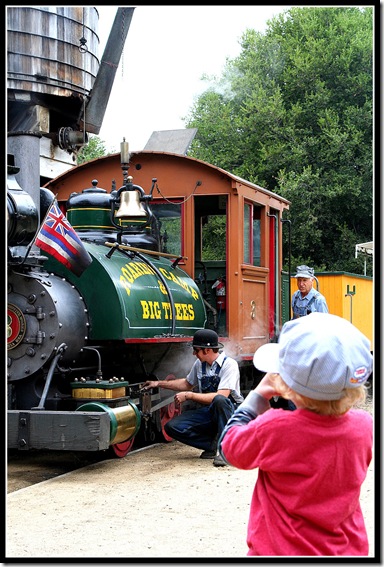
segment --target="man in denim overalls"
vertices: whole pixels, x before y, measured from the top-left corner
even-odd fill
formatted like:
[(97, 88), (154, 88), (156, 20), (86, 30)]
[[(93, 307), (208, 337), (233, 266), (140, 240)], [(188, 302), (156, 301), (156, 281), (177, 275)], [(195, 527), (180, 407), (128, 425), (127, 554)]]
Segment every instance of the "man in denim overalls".
[(314, 269), (302, 264), (301, 266), (298, 266), (296, 275), (298, 290), (292, 295), (292, 305), (293, 319), (307, 315), (313, 312), (319, 312), (328, 313), (328, 307), (325, 297), (313, 287), (314, 273)]
[(224, 347), (218, 340), (218, 335), (214, 330), (202, 329), (195, 333), (192, 344), (193, 352), (197, 359), (186, 377), (172, 380), (148, 381), (143, 385), (144, 389), (158, 387), (179, 391), (175, 396), (176, 403), (181, 404), (188, 402), (189, 407), (179, 415), (173, 418), (165, 424), (164, 428), (167, 435), (185, 444), (204, 450), (200, 456), (204, 459), (213, 459), (214, 466), (227, 466), (217, 451), (217, 440), (235, 409), (244, 399), (240, 391), (240, 375), (238, 363), (232, 358), (219, 351)]
[[(328, 313), (328, 307), (325, 297), (313, 287), (314, 273), (314, 269), (304, 265), (299, 265), (297, 269), (296, 277), (298, 290), (292, 295), (292, 309), (293, 315), (292, 319), (294, 319), (308, 315), (313, 312), (319, 312)], [(291, 400), (287, 400), (287, 410), (293, 410), (297, 408)]]

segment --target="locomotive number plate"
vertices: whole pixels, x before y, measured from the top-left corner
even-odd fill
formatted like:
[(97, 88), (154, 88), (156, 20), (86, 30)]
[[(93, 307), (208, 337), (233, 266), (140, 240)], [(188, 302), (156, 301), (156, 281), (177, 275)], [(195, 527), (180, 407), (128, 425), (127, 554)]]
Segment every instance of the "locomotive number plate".
[(7, 323), (7, 349), (10, 350), (16, 347), (20, 344), (24, 337), (26, 329), (26, 323), (24, 315), (20, 309), (16, 306), (12, 304), (8, 304)]

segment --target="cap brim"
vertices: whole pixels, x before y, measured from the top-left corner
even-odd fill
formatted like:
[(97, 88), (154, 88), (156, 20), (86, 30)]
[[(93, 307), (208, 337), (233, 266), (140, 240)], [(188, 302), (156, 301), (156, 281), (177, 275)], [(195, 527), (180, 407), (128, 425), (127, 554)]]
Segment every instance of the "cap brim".
[(190, 346), (193, 348), (200, 348), (202, 349), (207, 348), (211, 348), (211, 349), (215, 348), (219, 348), (223, 349), (225, 345), (220, 342), (219, 341), (217, 345), (211, 345), (207, 346), (207, 345), (196, 344), (190, 343)]
[(280, 345), (277, 343), (268, 343), (258, 348), (255, 353), (253, 359), (253, 363), (256, 368), (264, 372), (279, 373), (280, 368), (279, 361), (279, 357)]

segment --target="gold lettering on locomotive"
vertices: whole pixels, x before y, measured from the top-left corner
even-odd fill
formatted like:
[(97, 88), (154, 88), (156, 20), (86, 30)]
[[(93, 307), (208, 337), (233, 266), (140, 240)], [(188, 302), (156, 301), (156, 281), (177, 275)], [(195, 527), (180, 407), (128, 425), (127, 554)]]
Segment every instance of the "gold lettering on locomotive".
[(150, 313), (148, 303), (148, 302), (143, 300), (141, 301), (142, 309), (142, 318), (145, 319), (149, 319), (150, 317)]
[(150, 301), (151, 313), (151, 318), (157, 319), (161, 319), (161, 311), (159, 302), (157, 301), (154, 302)]
[[(159, 302), (142, 300), (140, 301), (142, 308), (142, 319), (161, 319), (162, 317), (166, 320), (172, 320), (172, 315), (171, 304), (168, 302), (161, 302), (161, 308)], [(183, 321), (195, 319), (195, 312), (192, 304), (178, 303), (174, 303), (176, 320)]]
[(128, 295), (129, 296), (131, 292), (131, 285), (130, 283), (126, 281), (126, 275), (124, 272), (124, 268), (121, 270), (123, 271), (123, 275), (120, 276), (120, 281), (123, 287), (126, 291)]
[(143, 275), (152, 275), (155, 273), (152, 268), (151, 268), (144, 263), (130, 263), (132, 264), (127, 264), (127, 267), (132, 271), (135, 276), (135, 279)]
[(194, 288), (193, 288), (182, 279), (175, 275), (174, 273), (170, 272), (163, 268), (159, 268), (159, 270), (163, 275), (165, 278), (172, 281), (181, 287), (191, 295), (195, 300), (199, 299), (199, 298), (198, 294)]
[(176, 320), (183, 320), (183, 313), (182, 304), (178, 303), (175, 303), (175, 306)]
[(162, 314), (159, 302), (155, 301), (151, 301), (141, 300), (143, 319), (161, 319), (162, 315)]
[[(121, 269), (120, 281), (122, 286), (126, 291), (129, 297), (131, 293), (131, 288), (136, 279), (145, 275), (155, 275), (154, 269), (144, 263), (127, 263)], [(197, 291), (181, 278), (163, 268), (159, 268), (159, 270), (165, 278), (172, 281), (192, 296), (193, 300), (198, 300), (199, 298)], [(194, 313), (190, 313), (190, 309), (185, 307), (184, 316), (180, 315), (177, 319), (183, 320), (194, 318)], [(164, 284), (159, 280), (157, 280), (160, 292), (165, 295), (167, 295), (167, 290)], [(158, 315), (158, 311), (156, 310), (156, 318), (160, 318)], [(153, 318), (146, 315), (142, 318)], [(166, 312), (164, 317), (168, 318)], [(143, 314), (147, 312), (143, 310)]]
[(194, 320), (195, 316), (194, 309), (192, 304), (180, 303), (175, 303), (176, 320)]
[(171, 306), (169, 302), (162, 302), (162, 306), (164, 314), (164, 319), (167, 320), (172, 319), (172, 315)]
[(131, 286), (135, 281), (138, 278), (144, 275), (154, 275), (155, 273), (152, 268), (144, 263), (127, 263), (121, 269), (122, 274), (120, 277), (120, 281), (129, 296), (131, 293)]
[(165, 295), (167, 295), (167, 291), (166, 288), (163, 283), (159, 280), (158, 279), (158, 283), (160, 292), (164, 294)]
[(181, 304), (183, 315), (183, 320), (189, 320), (188, 304)]

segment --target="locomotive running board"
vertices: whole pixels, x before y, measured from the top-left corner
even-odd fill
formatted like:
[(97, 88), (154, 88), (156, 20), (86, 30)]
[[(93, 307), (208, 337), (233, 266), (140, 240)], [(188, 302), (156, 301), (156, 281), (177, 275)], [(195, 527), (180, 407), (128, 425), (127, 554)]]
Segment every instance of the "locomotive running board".
[[(23, 450), (27, 451), (32, 449), (93, 451), (106, 450), (110, 445), (110, 419), (108, 414), (103, 412), (73, 412), (57, 411), (9, 410), (7, 432), (8, 448)], [(57, 437), (57, 431), (61, 432), (60, 438)]]

